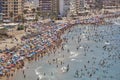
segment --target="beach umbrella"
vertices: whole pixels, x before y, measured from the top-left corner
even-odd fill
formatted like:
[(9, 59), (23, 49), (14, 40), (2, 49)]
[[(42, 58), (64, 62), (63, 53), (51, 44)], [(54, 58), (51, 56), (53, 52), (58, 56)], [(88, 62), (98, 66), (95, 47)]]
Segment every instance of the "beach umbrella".
[(26, 57), (22, 56), (16, 61), (19, 61), (25, 59), (25, 58)]
[(0, 76), (4, 75), (3, 74), (3, 71), (0, 71)]

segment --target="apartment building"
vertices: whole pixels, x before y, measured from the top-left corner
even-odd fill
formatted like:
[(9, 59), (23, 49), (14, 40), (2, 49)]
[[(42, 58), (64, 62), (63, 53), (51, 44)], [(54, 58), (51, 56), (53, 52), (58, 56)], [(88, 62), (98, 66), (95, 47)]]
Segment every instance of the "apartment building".
[[(36, 6), (35, 5), (32, 1), (30, 2), (31, 1), (26, 1), (24, 4), (24, 9), (23, 13), (24, 11), (24, 16), (26, 20), (31, 20), (35, 19), (35, 15), (36, 13), (32, 11), (32, 9), (36, 10)], [(26, 12), (25, 13), (25, 11), (26, 11)]]
[(58, 15), (59, 13), (59, 0), (39, 0), (39, 5), (40, 11), (42, 16), (46, 16), (50, 14)]
[(115, 6), (120, 7), (120, 0), (104, 0), (103, 3), (104, 7), (117, 7)]
[(11, 16), (13, 19), (19, 15), (21, 15), (23, 13), (23, 9), (24, 3), (23, 5), (24, 1), (25, 0), (0, 0), (0, 13), (4, 14), (3, 15), (3, 20), (10, 20)]
[(70, 0), (60, 0), (59, 5), (60, 15), (63, 16), (67, 16), (68, 13), (70, 9)]

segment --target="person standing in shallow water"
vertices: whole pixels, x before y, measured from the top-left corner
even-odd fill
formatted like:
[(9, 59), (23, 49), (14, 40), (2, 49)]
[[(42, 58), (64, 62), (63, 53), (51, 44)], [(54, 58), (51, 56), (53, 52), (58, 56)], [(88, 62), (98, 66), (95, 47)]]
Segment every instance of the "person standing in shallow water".
[(39, 80), (39, 78), (36, 79)]
[(68, 73), (69, 69), (69, 63), (67, 66), (67, 70), (66, 70)]

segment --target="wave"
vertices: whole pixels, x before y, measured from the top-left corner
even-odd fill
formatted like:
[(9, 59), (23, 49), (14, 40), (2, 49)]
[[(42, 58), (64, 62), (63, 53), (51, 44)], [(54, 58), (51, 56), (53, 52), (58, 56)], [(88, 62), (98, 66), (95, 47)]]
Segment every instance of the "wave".
[(38, 70), (42, 68), (41, 66), (35, 69), (35, 74), (38, 75), (39, 79), (41, 80), (43, 78), (43, 74), (42, 76)]
[(78, 53), (74, 52), (70, 52), (70, 54), (71, 54), (69, 58), (77, 57), (78, 55)]
[(118, 22), (113, 22), (115, 23), (113, 24), (120, 25), (120, 23)]
[(82, 62), (82, 60), (76, 59), (71, 59), (71, 61), (76, 62)]
[(109, 42), (105, 42), (106, 46), (107, 45), (111, 44)]
[(54, 80), (55, 77), (54, 76), (50, 76), (46, 75), (46, 76), (41, 74), (39, 71), (42, 67), (41, 66), (35, 69), (35, 73), (39, 78), (39, 80)]
[(119, 25), (120, 25), (120, 17), (113, 21), (114, 22), (114, 24)]
[(37, 71), (41, 68), (43, 68), (41, 66), (35, 69), (36, 76), (37, 75), (41, 74)]

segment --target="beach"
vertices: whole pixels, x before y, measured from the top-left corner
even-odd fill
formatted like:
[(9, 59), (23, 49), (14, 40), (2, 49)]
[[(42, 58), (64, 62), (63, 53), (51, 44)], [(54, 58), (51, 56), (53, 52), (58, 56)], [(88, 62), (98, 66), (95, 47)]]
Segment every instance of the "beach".
[(51, 51), (44, 55), (47, 55), (43, 57), (38, 60), (34, 61), (32, 61), (29, 63), (25, 64), (24, 68), (20, 70), (19, 69), (15, 75), (14, 74), (13, 80), (118, 80), (120, 79), (119, 74), (120, 76), (120, 67), (119, 69), (120, 63), (120, 48), (119, 50), (120, 44), (120, 23), (119, 23), (115, 21), (115, 23), (110, 25), (76, 25), (68, 31), (66, 31), (68, 32), (61, 37), (65, 39), (65, 40), (66, 41), (62, 42), (61, 47), (55, 50), (56, 51)]
[[(114, 78), (117, 80), (119, 79), (118, 75), (120, 74), (119, 67), (119, 62), (120, 56), (119, 49), (120, 43), (119, 45), (120, 38), (119, 34), (120, 30), (119, 25), (120, 18), (116, 18), (120, 15), (118, 13), (114, 13), (114, 14), (105, 15), (101, 16), (102, 15), (86, 18), (88, 19), (78, 20), (68, 20), (64, 22), (51, 23), (47, 23), (37, 22), (30, 25), (29, 24), (29, 28), (35, 29), (30, 32), (28, 31), (26, 35), (22, 34), (19, 36), (14, 38), (13, 42), (18, 42), (13, 44), (13, 47), (11, 47), (11, 42), (9, 46), (4, 44), (3, 48), (5, 49), (0, 57), (0, 75), (2, 80), (22, 80), (26, 79), (31, 80), (60, 80), (64, 80), (68, 79), (72, 80), (77, 79), (89, 79), (96, 80), (104, 79), (108, 80), (108, 79), (112, 80)], [(115, 67), (115, 71), (112, 75), (112, 72)]]

